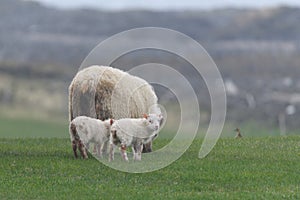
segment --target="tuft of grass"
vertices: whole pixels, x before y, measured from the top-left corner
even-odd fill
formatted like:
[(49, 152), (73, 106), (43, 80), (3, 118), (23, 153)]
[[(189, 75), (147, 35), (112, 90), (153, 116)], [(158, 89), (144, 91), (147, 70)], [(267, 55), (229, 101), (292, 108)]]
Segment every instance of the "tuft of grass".
[[(74, 159), (69, 140), (56, 138), (48, 139), (0, 139), (0, 199), (136, 199), (270, 199), (300, 199), (300, 136), (289, 136), (287, 137), (277, 137), (245, 138), (238, 140), (230, 138), (221, 138), (211, 153), (204, 160), (197, 157), (202, 140), (197, 139), (180, 159), (167, 167), (157, 171), (143, 174), (133, 174), (116, 171), (104, 165), (93, 158), (86, 160)], [(163, 139), (157, 139), (155, 143), (154, 149), (168, 142)]]

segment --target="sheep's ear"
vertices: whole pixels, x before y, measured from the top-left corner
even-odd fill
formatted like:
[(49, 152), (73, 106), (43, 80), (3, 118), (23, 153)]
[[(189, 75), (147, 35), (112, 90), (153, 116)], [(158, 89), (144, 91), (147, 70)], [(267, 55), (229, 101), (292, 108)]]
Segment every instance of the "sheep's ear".
[(112, 119), (110, 119), (110, 124), (111, 126), (114, 122), (114, 120)]
[(143, 118), (147, 119), (148, 117), (148, 115), (147, 114), (143, 114)]

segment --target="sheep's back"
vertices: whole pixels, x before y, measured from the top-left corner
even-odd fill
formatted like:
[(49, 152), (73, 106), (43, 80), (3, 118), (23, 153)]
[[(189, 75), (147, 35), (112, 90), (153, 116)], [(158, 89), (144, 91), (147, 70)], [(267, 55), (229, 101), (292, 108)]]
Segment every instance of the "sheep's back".
[(70, 120), (74, 119), (77, 116), (83, 115), (104, 120), (110, 118), (118, 119), (130, 117), (131, 118), (139, 118), (145, 113), (149, 113), (149, 108), (153, 105), (157, 103), (157, 98), (153, 90), (152, 86), (142, 79), (134, 76), (115, 68), (103, 66), (91, 66), (77, 73), (72, 82), (69, 89), (69, 104)]

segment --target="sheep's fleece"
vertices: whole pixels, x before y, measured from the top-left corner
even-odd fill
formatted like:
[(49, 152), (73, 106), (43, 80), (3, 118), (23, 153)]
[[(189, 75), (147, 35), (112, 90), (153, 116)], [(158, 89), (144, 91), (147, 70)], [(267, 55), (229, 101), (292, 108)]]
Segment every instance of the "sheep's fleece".
[(160, 109), (156, 106), (157, 102), (157, 97), (151, 85), (144, 80), (135, 76), (130, 75), (127, 73), (115, 68), (104, 66), (92, 66), (79, 71), (74, 78), (69, 88), (69, 111), (70, 121), (79, 116), (87, 116), (104, 120), (110, 118), (116, 119), (127, 118), (140, 118), (146, 113), (161, 114)]

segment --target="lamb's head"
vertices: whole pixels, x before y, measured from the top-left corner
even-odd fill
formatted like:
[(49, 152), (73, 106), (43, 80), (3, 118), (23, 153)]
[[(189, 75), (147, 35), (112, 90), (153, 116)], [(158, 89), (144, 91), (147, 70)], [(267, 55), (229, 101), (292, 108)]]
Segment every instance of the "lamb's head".
[(160, 126), (161, 128), (164, 122), (163, 116), (162, 113), (162, 108), (163, 110), (164, 111), (165, 111), (164, 107), (162, 107), (162, 106), (158, 104), (156, 104), (152, 105), (149, 109), (149, 113), (152, 113), (148, 115), (150, 115), (155, 114), (159, 116), (160, 120)]
[(114, 123), (114, 119), (108, 119), (104, 121), (104, 124), (107, 129), (110, 129), (111, 125)]
[(159, 115), (155, 114), (144, 114), (143, 119), (144, 117), (144, 123), (145, 125), (149, 131), (158, 131), (160, 126), (160, 123), (162, 119), (162, 115), (160, 113)]

